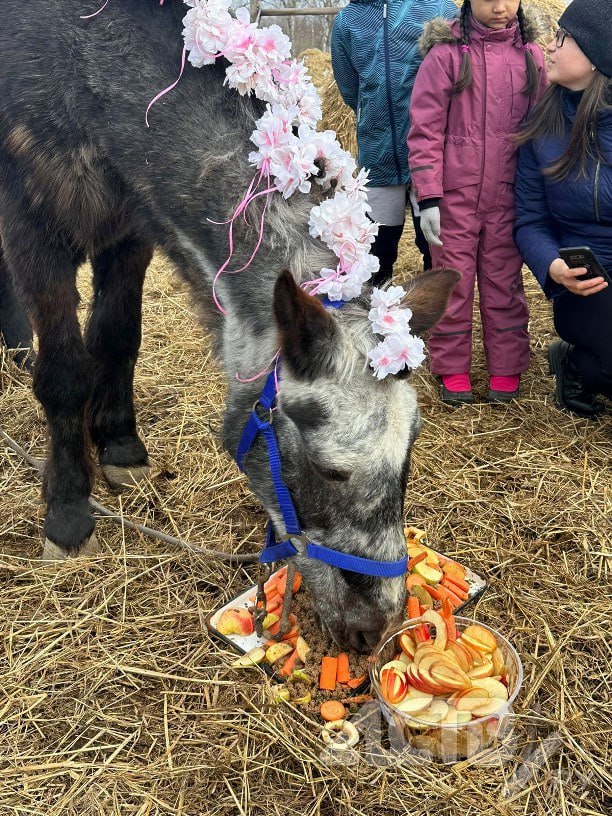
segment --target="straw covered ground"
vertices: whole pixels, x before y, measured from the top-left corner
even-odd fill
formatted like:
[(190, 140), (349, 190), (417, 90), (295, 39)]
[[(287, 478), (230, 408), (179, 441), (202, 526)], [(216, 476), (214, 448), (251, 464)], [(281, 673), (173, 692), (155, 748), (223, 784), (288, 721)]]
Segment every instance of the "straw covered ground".
[[(526, 275), (532, 314), (533, 363), (523, 382), (521, 401), (510, 407), (473, 406), (454, 411), (439, 404), (435, 384), (425, 371), (414, 376), (425, 422), (414, 452), (405, 519), (426, 528), (435, 546), (490, 577), (490, 587), (471, 613), (508, 636), (522, 656), (526, 679), (515, 709), (517, 729), (504, 754), (490, 762), (441, 767), (401, 765), (380, 745), (375, 763), (361, 745), (353, 763), (333, 764), (320, 754), (319, 723), (299, 710), (270, 703), (270, 683), (262, 672), (240, 673), (229, 668), (232, 655), (207, 635), (204, 617), (254, 579), (254, 567), (231, 567), (176, 546), (164, 544), (103, 519), (98, 522), (101, 555), (52, 567), (39, 563), (42, 509), (36, 472), (2, 442), (0, 450), (0, 748), (0, 813), (14, 816), (114, 814), (154, 815), (407, 814), (591, 815), (609, 813), (612, 802), (611, 744), (612, 704), (610, 494), (612, 417), (596, 425), (561, 413), (552, 404), (552, 382), (546, 372), (545, 349), (553, 338), (549, 306)], [(144, 338), (135, 387), (141, 429), (155, 466), (150, 481), (117, 497), (97, 481), (95, 497), (129, 518), (202, 546), (233, 552), (256, 552), (262, 540), (265, 517), (216, 437), (224, 396), (223, 378), (210, 355), (208, 338), (195, 319), (185, 290), (158, 254), (146, 284)], [(44, 456), (44, 419), (29, 389), (28, 377), (3, 356), (0, 369), (0, 422), (5, 431), (36, 457)], [(416, 260), (407, 235), (402, 251), (399, 279), (411, 273)], [(477, 340), (474, 370), (477, 389), (484, 390), (483, 359)], [(90, 293), (87, 269), (79, 275), (85, 310)]]

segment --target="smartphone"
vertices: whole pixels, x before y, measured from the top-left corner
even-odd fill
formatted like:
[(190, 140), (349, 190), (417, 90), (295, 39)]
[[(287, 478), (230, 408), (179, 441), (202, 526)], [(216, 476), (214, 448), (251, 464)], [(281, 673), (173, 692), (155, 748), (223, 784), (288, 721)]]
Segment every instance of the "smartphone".
[(571, 268), (585, 267), (588, 270), (586, 274), (576, 279), (578, 280), (587, 280), (602, 276), (608, 284), (612, 284), (612, 280), (610, 276), (602, 266), (595, 255), (589, 247), (584, 246), (582, 247), (565, 247), (559, 249), (559, 255), (566, 263)]

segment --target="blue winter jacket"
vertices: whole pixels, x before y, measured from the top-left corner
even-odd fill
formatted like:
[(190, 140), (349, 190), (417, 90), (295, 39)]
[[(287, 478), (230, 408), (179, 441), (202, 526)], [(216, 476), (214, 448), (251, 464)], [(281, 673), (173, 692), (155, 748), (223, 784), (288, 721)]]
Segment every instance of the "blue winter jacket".
[(598, 117), (597, 134), (604, 161), (588, 161), (586, 178), (577, 179), (575, 171), (559, 183), (542, 174), (542, 169), (554, 163), (564, 151), (569, 141), (569, 133), (582, 93), (564, 90), (562, 96), (562, 108), (567, 120), (566, 134), (561, 138), (547, 136), (523, 145), (520, 149), (515, 187), (517, 216), (514, 232), (515, 241), (523, 257), (549, 298), (567, 291), (549, 277), (548, 270), (553, 260), (559, 257), (559, 247), (589, 246), (606, 270), (612, 274), (612, 110), (602, 111)]
[(334, 24), (331, 48), (334, 77), (344, 100), (357, 114), (358, 166), (370, 168), (370, 186), (384, 186), (409, 182), (406, 140), (409, 126), (409, 105), (415, 77), (422, 58), (417, 45), (425, 23), (436, 16), (451, 18), (457, 16), (457, 6), (450, 0), (353, 0), (337, 14)]

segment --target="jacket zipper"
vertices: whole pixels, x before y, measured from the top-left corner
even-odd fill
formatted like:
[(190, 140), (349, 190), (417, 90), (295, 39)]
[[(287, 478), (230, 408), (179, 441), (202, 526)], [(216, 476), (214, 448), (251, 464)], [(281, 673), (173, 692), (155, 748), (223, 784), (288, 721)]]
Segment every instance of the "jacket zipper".
[(397, 148), (395, 123), (392, 104), (391, 87), (391, 75), (388, 36), (388, 31), (387, 2), (384, 2), (383, 7), (384, 56), (385, 56), (385, 64), (386, 86), (389, 115), (391, 127), (391, 133), (393, 152), (397, 175), (397, 184), (401, 177), (401, 168)]
[(599, 186), (601, 166), (601, 160), (598, 160), (596, 166), (594, 178), (594, 208), (595, 220), (600, 223), (599, 191)]
[(483, 133), (484, 137), (482, 143), (482, 164), (480, 188), (478, 195), (478, 199), (477, 203), (476, 212), (481, 212), (481, 203), (483, 194), (484, 182), (485, 165), (487, 154), (486, 145), (487, 141), (486, 137), (487, 129), (486, 121), (487, 111), (487, 96), (486, 92), (488, 79), (487, 75), (486, 50), (486, 43), (483, 43), (483, 68), (485, 79), (483, 86), (484, 92), (482, 96), (482, 111)]

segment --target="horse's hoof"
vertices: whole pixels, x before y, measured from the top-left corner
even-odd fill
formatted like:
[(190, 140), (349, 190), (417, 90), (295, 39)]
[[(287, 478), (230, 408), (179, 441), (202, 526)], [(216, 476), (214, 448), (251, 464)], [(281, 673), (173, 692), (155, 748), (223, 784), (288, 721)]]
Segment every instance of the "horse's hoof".
[(102, 465), (102, 471), (106, 480), (111, 488), (118, 490), (126, 487), (130, 487), (148, 478), (151, 468), (149, 464), (130, 467), (123, 467), (112, 465)]
[[(42, 562), (55, 562), (67, 560), (71, 556), (64, 550), (46, 537), (43, 549), (42, 558)], [(72, 557), (88, 557), (96, 554), (100, 548), (94, 532), (85, 542), (78, 552)]]

